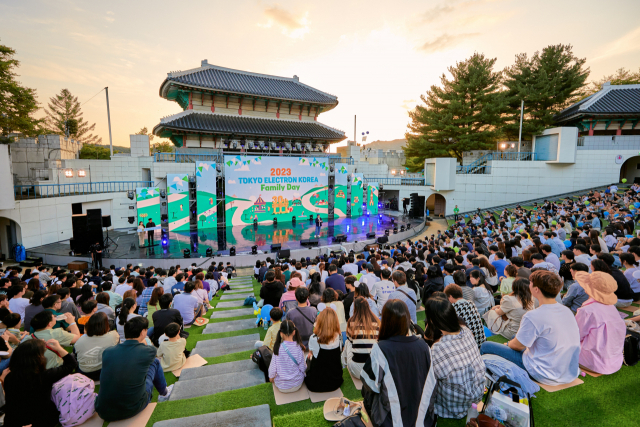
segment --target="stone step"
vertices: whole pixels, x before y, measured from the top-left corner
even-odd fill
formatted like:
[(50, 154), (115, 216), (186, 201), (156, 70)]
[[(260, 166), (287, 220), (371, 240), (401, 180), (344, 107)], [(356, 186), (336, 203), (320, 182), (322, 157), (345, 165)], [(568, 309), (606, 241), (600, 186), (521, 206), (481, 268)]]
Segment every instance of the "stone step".
[(258, 365), (251, 360), (249, 359), (235, 362), (224, 363), (204, 366), (195, 368), (184, 369), (181, 374), (180, 381), (184, 381), (207, 377), (214, 377), (223, 374), (227, 374), (248, 371), (258, 369)]
[(195, 349), (208, 348), (218, 347), (222, 347), (233, 344), (244, 342), (249, 342), (253, 343), (261, 338), (258, 332), (253, 334), (242, 335), (224, 338), (215, 339), (198, 341), (196, 344)]
[(244, 288), (236, 289), (225, 291), (224, 290), (223, 295), (235, 294), (251, 292), (253, 290), (252, 286), (251, 288)]
[(229, 280), (230, 283), (245, 282), (252, 282), (253, 280), (253, 278), (249, 277), (243, 277), (241, 278), (233, 278)]
[(244, 299), (240, 299), (242, 300), (234, 301), (229, 301), (219, 302), (216, 304), (216, 308), (222, 308), (239, 307), (243, 307), (244, 305)]
[(213, 377), (208, 377), (176, 382), (169, 400), (172, 401), (216, 394), (221, 392), (245, 388), (254, 386), (265, 383), (264, 374), (258, 369), (254, 370), (224, 374)]
[(216, 319), (234, 317), (249, 315), (254, 315), (254, 311), (253, 308), (238, 308), (240, 309), (233, 310), (215, 311), (211, 314), (210, 319)]
[(257, 406), (244, 408), (228, 411), (224, 411), (186, 417), (156, 422), (153, 427), (214, 427), (223, 426), (246, 427), (271, 427), (271, 421), (269, 405), (264, 404)]
[(205, 347), (195, 348), (191, 354), (197, 354), (204, 358), (215, 357), (241, 352), (247, 351), (255, 349), (255, 342), (259, 340), (259, 338), (255, 339), (257, 340), (241, 342), (233, 344), (229, 344), (225, 346)]
[(246, 298), (250, 296), (254, 296), (253, 292), (249, 293), (245, 293), (227, 294), (226, 293), (222, 296), (221, 296), (220, 300), (229, 300), (240, 299), (244, 300)]
[(255, 321), (254, 319), (244, 319), (242, 320), (238, 320), (226, 322), (207, 324), (202, 334), (238, 331), (240, 330), (256, 328)]

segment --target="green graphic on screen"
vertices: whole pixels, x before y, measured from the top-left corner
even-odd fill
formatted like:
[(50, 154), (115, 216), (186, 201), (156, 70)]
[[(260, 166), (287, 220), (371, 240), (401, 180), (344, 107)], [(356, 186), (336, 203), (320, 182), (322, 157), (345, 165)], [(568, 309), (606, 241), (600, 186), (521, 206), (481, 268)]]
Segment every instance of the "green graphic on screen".
[(160, 198), (158, 189), (154, 187), (141, 187), (136, 189), (136, 203), (138, 220), (137, 221), (138, 225), (141, 221), (145, 226), (150, 218), (155, 224), (159, 225), (161, 221)]
[(196, 190), (197, 206), (198, 228), (200, 229), (217, 228), (216, 194), (216, 162), (197, 162), (196, 169), (197, 191)]
[(379, 187), (378, 182), (369, 182), (367, 188), (367, 210), (369, 214), (376, 215), (378, 212)]
[(169, 231), (188, 231), (190, 228), (189, 213), (189, 183), (187, 174), (167, 174), (168, 205)]

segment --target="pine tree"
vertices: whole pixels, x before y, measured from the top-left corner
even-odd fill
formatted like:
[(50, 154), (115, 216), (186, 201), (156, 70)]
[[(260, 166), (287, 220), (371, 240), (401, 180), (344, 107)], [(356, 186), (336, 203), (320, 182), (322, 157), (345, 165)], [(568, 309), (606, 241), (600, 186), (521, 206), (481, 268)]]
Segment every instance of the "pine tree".
[(595, 93), (601, 90), (603, 85), (608, 82), (612, 85), (621, 85), (640, 84), (640, 69), (636, 72), (623, 68), (618, 69), (615, 74), (603, 76), (601, 79), (591, 82), (588, 87), (585, 94), (587, 96)]
[(0, 44), (0, 142), (7, 143), (12, 141), (6, 137), (13, 132), (19, 132), (27, 136), (33, 136), (37, 134), (42, 120), (35, 119), (32, 115), (39, 109), (36, 97), (36, 93), (35, 89), (27, 88), (21, 85), (16, 79), (17, 75), (14, 70), (19, 66), (19, 61), (13, 58), (15, 54), (15, 50)]
[(461, 161), (463, 152), (471, 150), (484, 150), (492, 148), (500, 135), (500, 127), (502, 122), (501, 113), (504, 108), (504, 100), (499, 91), (502, 73), (492, 71), (496, 60), (487, 58), (482, 54), (477, 53), (467, 59), (447, 69), (453, 78), (449, 79), (444, 73), (441, 77), (441, 86), (432, 86), (426, 95), (420, 96), (425, 105), (419, 105), (409, 113), (411, 120), (409, 130), (406, 134), (407, 146), (403, 148), (407, 159), (406, 164), (410, 171), (420, 171), (424, 169), (424, 159), (435, 157), (455, 157)]
[(73, 96), (68, 89), (62, 89), (60, 93), (51, 98), (47, 109), (45, 109), (46, 115), (45, 121), (48, 132), (61, 135), (65, 135), (66, 131), (65, 122), (70, 119), (75, 119), (77, 122), (77, 133), (69, 135), (74, 139), (85, 144), (98, 144), (102, 142), (101, 137), (90, 133), (95, 130), (96, 123), (90, 125), (83, 119), (83, 115), (80, 103), (77, 97)]
[(518, 140), (521, 102), (524, 99), (524, 108), (522, 140), (531, 140), (533, 135), (540, 133), (544, 129), (554, 125), (553, 117), (562, 110), (578, 100), (583, 96), (585, 83), (589, 73), (589, 68), (584, 67), (586, 59), (576, 57), (572, 51), (572, 46), (559, 44), (545, 47), (541, 52), (537, 52), (530, 58), (525, 54), (520, 54), (516, 56), (515, 64), (504, 70), (504, 85), (506, 89), (505, 95), (507, 102), (503, 131), (508, 140)]

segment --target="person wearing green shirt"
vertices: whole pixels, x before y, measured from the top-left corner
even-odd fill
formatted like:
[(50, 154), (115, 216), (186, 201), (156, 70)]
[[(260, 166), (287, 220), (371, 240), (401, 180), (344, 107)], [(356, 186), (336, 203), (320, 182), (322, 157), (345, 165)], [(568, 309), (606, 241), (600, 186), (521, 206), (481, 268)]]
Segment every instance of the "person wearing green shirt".
[(453, 210), (454, 214), (454, 220), (457, 221), (458, 221), (458, 219), (459, 209), (457, 205), (456, 204)]

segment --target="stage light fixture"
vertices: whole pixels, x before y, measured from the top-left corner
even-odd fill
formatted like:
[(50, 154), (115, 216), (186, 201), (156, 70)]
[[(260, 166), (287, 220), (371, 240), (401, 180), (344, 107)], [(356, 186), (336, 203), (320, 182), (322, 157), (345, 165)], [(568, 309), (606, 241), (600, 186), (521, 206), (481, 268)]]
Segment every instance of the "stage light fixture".
[(167, 246), (168, 244), (168, 240), (165, 238), (164, 237), (161, 241), (162, 246)]
[(216, 164), (216, 169), (218, 173), (221, 173), (222, 172), (222, 168), (221, 164)]
[(161, 189), (159, 193), (161, 198), (163, 199), (166, 198), (166, 191), (163, 189)]
[(229, 252), (230, 256), (236, 256), (236, 250), (235, 246), (233, 246), (231, 247)]
[(385, 229), (384, 234), (386, 235), (384, 236), (389, 236), (390, 232), (390, 231), (389, 229)]
[(276, 224), (277, 226), (277, 218), (274, 217), (273, 222), (274, 227)]
[(76, 175), (81, 178), (86, 177), (86, 171), (82, 169), (80, 169), (79, 171), (78, 169), (78, 174)]
[(238, 144), (237, 141), (233, 140), (235, 141), (230, 142), (232, 143), (230, 144), (232, 149), (237, 149)]
[(334, 173), (335, 169), (335, 166), (334, 165), (330, 165), (330, 173)]
[(292, 223), (295, 224), (296, 220), (296, 216), (294, 216), (296, 215), (292, 216)]
[(206, 257), (212, 257), (213, 255), (213, 251), (211, 247), (210, 247), (206, 249)]
[(295, 148), (297, 151), (301, 151), (302, 149), (301, 144), (299, 143), (295, 143)]
[(253, 223), (254, 228), (257, 228), (258, 224), (257, 218), (254, 218)]
[(65, 169), (64, 173), (65, 177), (70, 178), (74, 177), (73, 176), (73, 169)]
[(404, 232), (405, 230), (405, 226), (403, 225), (401, 225), (400, 230), (400, 232)]
[(287, 150), (291, 151), (292, 147), (290, 142), (286, 142), (288, 143), (285, 143), (285, 147)]
[(313, 215), (309, 215), (309, 221), (312, 222), (313, 220)]
[(183, 252), (183, 257), (186, 258), (190, 258), (191, 253), (190, 249), (184, 249)]
[(254, 142), (250, 141), (247, 143), (248, 149), (254, 149), (255, 147)]
[(127, 218), (129, 219), (128, 220), (129, 224), (133, 224), (135, 221), (135, 217), (131, 216)]
[(272, 149), (276, 149), (276, 142), (270, 142), (269, 145), (270, 148)]
[(396, 228), (395, 226), (393, 229), (393, 234), (397, 234), (398, 230), (397, 226)]
[(305, 150), (311, 152), (313, 150), (312, 145), (313, 144), (307, 143), (305, 145)]
[(133, 200), (135, 196), (134, 197), (134, 192), (132, 191), (128, 191), (127, 193), (127, 197), (131, 200)]
[(263, 150), (265, 148), (265, 144), (264, 141), (259, 141), (258, 145), (261, 150)]
[(258, 247), (259, 246), (255, 245), (251, 247), (251, 252), (254, 256), (255, 255), (258, 253)]

